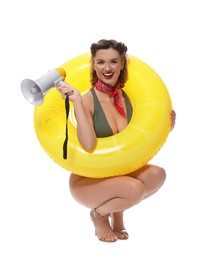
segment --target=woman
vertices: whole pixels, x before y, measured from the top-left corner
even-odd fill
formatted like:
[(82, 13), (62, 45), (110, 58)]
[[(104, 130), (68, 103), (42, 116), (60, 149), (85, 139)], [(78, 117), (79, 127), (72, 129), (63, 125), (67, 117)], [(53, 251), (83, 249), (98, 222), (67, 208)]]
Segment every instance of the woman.
[[(59, 84), (57, 88), (64, 98), (69, 94), (69, 100), (73, 102), (75, 115), (77, 122), (77, 132), (78, 138), (81, 144), (86, 151), (92, 151), (96, 145), (97, 137), (104, 137), (116, 134), (124, 130), (130, 120), (132, 113), (132, 108), (129, 99), (122, 89), (128, 77), (127, 62), (127, 47), (123, 43), (112, 40), (101, 40), (91, 45), (91, 78), (92, 88), (82, 96), (76, 89), (69, 85)], [(153, 165), (146, 165), (140, 169), (126, 175), (106, 178), (89, 178), (80, 176), (73, 172), (70, 177), (70, 190), (74, 198), (83, 205), (91, 209), (90, 215), (93, 222), (98, 239), (107, 242), (113, 242), (119, 239), (128, 239), (128, 234), (125, 228), (123, 220), (123, 212), (129, 208), (139, 203), (153, 194), (162, 186), (166, 178), (166, 174), (163, 168)], [(171, 128), (173, 128), (175, 121), (175, 112), (171, 111)]]

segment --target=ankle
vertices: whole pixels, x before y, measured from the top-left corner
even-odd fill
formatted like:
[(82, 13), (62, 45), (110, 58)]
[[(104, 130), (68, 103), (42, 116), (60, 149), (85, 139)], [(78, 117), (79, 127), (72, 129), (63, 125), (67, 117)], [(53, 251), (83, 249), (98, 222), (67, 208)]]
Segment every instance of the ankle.
[(111, 225), (113, 229), (125, 229), (123, 219), (123, 212), (117, 212), (112, 214), (111, 215)]
[(109, 215), (110, 214), (103, 215), (100, 213), (99, 213), (97, 208), (93, 209), (92, 210), (92, 211), (95, 216), (95, 217), (104, 218), (108, 217)]

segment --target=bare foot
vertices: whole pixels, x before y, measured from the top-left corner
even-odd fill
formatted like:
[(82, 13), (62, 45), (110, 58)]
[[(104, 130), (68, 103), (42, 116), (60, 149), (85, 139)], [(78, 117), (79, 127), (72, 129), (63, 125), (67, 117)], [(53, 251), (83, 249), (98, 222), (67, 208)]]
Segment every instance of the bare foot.
[(112, 213), (111, 216), (111, 225), (113, 230), (115, 234), (118, 238), (119, 239), (128, 239), (129, 237), (129, 236), (124, 226), (123, 219), (123, 212), (119, 212), (115, 213)]
[(109, 220), (109, 216), (102, 216), (97, 213), (95, 209), (92, 209), (90, 213), (91, 218), (95, 227), (95, 233), (97, 236), (99, 240), (106, 242), (114, 242), (118, 240), (118, 238), (113, 231), (110, 225)]

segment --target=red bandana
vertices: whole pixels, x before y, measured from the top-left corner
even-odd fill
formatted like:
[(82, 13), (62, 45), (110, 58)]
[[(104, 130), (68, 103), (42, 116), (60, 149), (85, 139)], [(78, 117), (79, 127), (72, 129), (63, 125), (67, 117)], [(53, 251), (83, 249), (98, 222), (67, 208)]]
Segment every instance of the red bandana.
[(118, 93), (118, 91), (121, 87), (120, 83), (119, 82), (113, 87), (111, 87), (106, 84), (100, 80), (99, 79), (95, 85), (96, 89), (99, 91), (106, 93), (110, 93), (110, 97), (114, 97), (114, 104), (116, 108), (121, 115), (125, 117), (125, 113), (124, 109), (122, 105), (121, 99)]

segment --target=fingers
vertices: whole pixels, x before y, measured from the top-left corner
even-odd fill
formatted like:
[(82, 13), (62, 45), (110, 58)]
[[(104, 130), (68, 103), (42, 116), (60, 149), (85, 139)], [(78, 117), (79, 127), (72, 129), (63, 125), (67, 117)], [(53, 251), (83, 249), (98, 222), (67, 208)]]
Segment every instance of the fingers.
[(69, 96), (73, 95), (74, 91), (73, 90), (71, 91), (66, 93), (62, 93), (62, 98), (65, 99), (66, 99), (67, 96)]
[(69, 96), (73, 95), (74, 91), (73, 88), (66, 83), (62, 81), (58, 83), (56, 87), (56, 88), (61, 94), (63, 99), (64, 99), (68, 96)]
[(173, 109), (170, 113), (171, 123), (171, 130), (174, 128), (176, 119), (176, 113)]
[(68, 85), (68, 84), (63, 81), (60, 81), (56, 86), (56, 88), (59, 90), (66, 89), (71, 86)]

